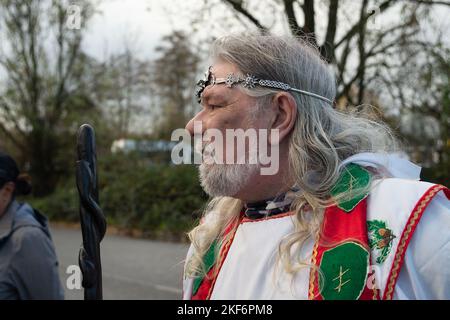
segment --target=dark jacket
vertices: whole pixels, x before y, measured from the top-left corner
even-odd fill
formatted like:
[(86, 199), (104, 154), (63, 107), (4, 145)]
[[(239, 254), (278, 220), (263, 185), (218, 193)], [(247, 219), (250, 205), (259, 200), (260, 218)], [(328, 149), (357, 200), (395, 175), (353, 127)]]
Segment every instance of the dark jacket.
[(59, 278), (57, 258), (46, 218), (27, 204), (20, 204), (13, 200), (5, 214), (0, 219), (0, 300), (10, 299), (17, 300), (40, 299), (64, 299), (64, 292)]

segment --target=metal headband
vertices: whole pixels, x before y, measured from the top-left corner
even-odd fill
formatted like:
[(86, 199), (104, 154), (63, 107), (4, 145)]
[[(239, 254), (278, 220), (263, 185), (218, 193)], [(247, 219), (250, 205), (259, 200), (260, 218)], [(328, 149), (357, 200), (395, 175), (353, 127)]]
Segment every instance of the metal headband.
[(215, 78), (211, 71), (211, 65), (207, 71), (204, 79), (198, 81), (197, 86), (196, 95), (199, 101), (200, 101), (202, 93), (207, 86), (212, 85), (225, 83), (230, 89), (234, 85), (242, 84), (244, 88), (251, 89), (255, 88), (255, 86), (267, 87), (268, 88), (286, 91), (291, 91), (310, 96), (324, 101), (333, 105), (333, 101), (327, 98), (317, 94), (295, 88), (293, 88), (289, 85), (282, 82), (274, 81), (270, 80), (260, 79), (252, 75), (247, 74), (243, 79), (241, 77), (232, 73), (228, 74), (227, 78)]

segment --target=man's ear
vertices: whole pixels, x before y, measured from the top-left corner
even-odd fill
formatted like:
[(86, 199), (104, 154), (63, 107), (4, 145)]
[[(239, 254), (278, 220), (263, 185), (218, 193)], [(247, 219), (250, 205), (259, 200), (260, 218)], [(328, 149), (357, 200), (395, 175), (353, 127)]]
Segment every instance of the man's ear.
[(297, 116), (297, 104), (295, 100), (291, 94), (287, 92), (281, 92), (276, 94), (273, 98), (272, 103), (272, 107), (274, 110), (275, 117), (272, 123), (271, 129), (279, 129), (279, 137), (278, 141), (271, 141), (271, 137), (269, 135), (269, 142), (272, 144), (279, 144), (290, 134), (294, 127)]

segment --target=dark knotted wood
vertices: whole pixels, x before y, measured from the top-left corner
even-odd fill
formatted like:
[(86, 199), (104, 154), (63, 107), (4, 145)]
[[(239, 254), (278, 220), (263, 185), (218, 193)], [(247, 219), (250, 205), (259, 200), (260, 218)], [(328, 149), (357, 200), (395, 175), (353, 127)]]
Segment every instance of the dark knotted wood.
[(100, 253), (100, 244), (106, 232), (106, 221), (103, 212), (99, 205), (98, 178), (97, 174), (95, 136), (94, 130), (90, 125), (84, 124), (79, 129), (77, 135), (77, 151), (76, 174), (76, 180), (80, 203), (80, 219), (83, 242), (79, 255), (79, 265), (83, 276), (82, 285), (84, 288), (84, 300), (98, 300), (102, 299), (102, 277)]

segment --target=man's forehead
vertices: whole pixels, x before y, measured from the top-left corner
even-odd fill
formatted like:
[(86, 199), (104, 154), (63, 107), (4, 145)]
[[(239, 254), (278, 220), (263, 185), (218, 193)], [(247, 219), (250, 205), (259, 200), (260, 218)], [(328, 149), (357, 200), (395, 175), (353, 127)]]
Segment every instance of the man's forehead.
[(211, 73), (217, 78), (225, 78), (229, 73), (237, 74), (239, 73), (239, 69), (234, 65), (230, 63), (224, 62), (217, 62), (211, 66)]

